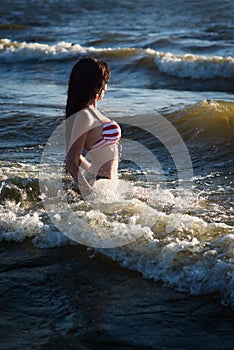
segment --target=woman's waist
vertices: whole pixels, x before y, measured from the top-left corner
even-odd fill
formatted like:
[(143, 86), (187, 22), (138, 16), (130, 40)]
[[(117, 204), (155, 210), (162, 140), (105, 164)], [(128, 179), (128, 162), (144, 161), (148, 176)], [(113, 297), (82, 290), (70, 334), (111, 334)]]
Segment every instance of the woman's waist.
[(117, 143), (113, 143), (111, 144), (105, 145), (99, 149), (93, 150), (88, 151), (88, 155), (91, 159), (92, 162), (104, 163), (105, 162), (119, 158), (119, 146)]
[(107, 176), (110, 177), (113, 172), (117, 172), (118, 166), (118, 160), (116, 159), (112, 159), (107, 161), (101, 162), (95, 162), (95, 161), (91, 163), (91, 166), (88, 171), (96, 175), (98, 174), (103, 176)]

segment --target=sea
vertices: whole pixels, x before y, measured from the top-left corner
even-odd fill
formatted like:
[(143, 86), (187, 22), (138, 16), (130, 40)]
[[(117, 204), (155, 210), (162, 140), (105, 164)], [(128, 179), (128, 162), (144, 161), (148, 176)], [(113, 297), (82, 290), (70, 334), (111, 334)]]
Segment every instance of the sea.
[[(4, 350), (33, 349), (119, 349), (233, 349), (234, 303), (233, 159), (234, 129), (234, 2), (230, 0), (105, 0), (30, 0), (2, 0), (0, 8), (1, 17), (0, 32), (0, 249), (0, 314), (0, 348)], [(111, 76), (104, 99), (98, 103), (98, 109), (110, 118), (118, 121), (122, 129), (122, 154), (119, 164), (119, 179), (117, 183), (106, 180), (98, 180), (92, 197), (84, 198), (64, 169), (64, 120), (69, 74), (75, 62), (83, 57), (95, 57), (107, 62), (111, 70)]]

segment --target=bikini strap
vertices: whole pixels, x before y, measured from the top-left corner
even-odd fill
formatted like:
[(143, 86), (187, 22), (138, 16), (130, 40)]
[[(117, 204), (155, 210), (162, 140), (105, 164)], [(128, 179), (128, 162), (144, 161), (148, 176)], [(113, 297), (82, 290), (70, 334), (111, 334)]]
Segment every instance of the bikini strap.
[(102, 121), (90, 107), (87, 107), (87, 108), (94, 118), (98, 120), (102, 125), (103, 122)]

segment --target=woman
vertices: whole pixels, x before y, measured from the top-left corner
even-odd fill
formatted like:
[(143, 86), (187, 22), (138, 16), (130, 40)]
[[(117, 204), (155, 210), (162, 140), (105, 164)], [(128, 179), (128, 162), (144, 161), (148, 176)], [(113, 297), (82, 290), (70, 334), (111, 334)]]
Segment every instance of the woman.
[[(98, 111), (96, 104), (103, 99), (110, 76), (110, 69), (106, 63), (95, 58), (83, 58), (76, 63), (71, 72), (68, 88), (68, 92), (66, 110), (68, 142), (66, 166), (67, 170), (78, 184), (83, 193), (90, 193), (92, 188), (92, 184), (95, 180), (102, 179), (116, 179), (118, 167), (118, 142), (121, 136), (121, 130), (119, 126), (115, 121), (111, 120)], [(83, 150), (86, 150), (90, 160), (89, 162), (82, 154)]]

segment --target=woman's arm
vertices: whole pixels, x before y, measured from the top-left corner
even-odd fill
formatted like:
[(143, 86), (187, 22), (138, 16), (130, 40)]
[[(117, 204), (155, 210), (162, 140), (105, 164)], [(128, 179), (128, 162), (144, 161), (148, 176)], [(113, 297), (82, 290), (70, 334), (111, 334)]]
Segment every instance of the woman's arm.
[(68, 149), (66, 159), (66, 166), (67, 170), (71, 175), (76, 182), (78, 182), (78, 174), (80, 166), (82, 169), (82, 158), (83, 156), (81, 154), (83, 147), (84, 140), (81, 139), (85, 137), (85, 135), (81, 138), (80, 138), (74, 142), (70, 148)]
[(85, 171), (89, 169), (91, 165), (83, 156), (82, 153), (87, 136), (91, 124), (89, 116), (85, 113), (81, 112), (79, 117), (75, 119), (71, 134), (70, 144), (67, 151), (66, 164), (67, 171), (68, 171), (76, 182), (81, 186), (87, 188), (88, 191), (92, 188), (89, 183), (85, 178), (81, 170), (82, 167)]
[(80, 155), (80, 160), (79, 158), (80, 163), (80, 167), (85, 170), (88, 171), (89, 171), (89, 170), (91, 167), (91, 163), (82, 155)]

